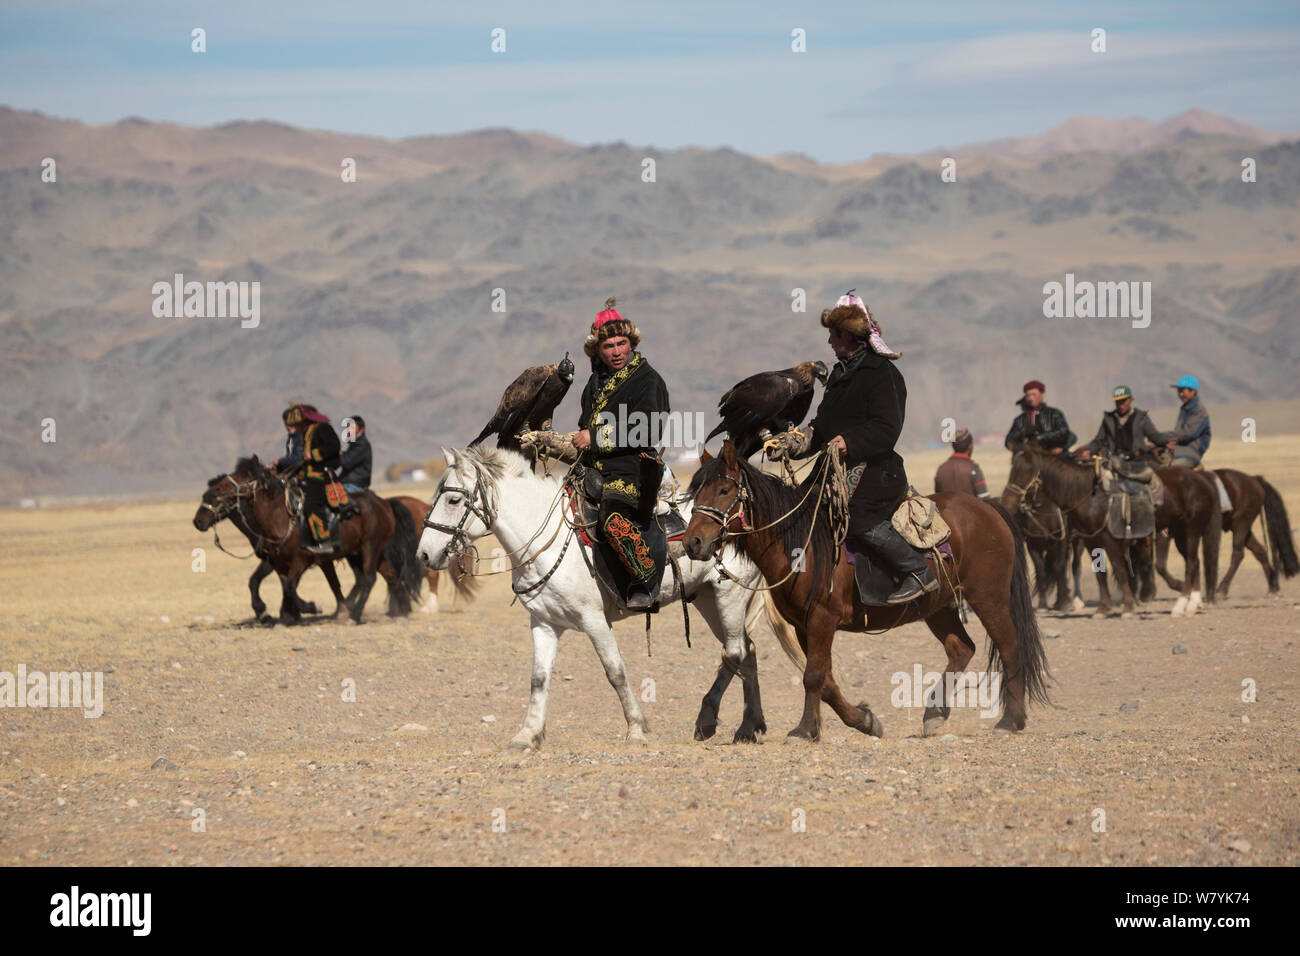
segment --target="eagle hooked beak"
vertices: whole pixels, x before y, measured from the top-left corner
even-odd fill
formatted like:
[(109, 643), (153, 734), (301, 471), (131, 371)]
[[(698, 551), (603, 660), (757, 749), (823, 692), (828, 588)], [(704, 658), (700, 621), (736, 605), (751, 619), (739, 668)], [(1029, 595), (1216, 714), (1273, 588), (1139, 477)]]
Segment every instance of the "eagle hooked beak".
[(569, 352), (566, 351), (565, 356), (559, 364), (557, 370), (559, 375), (566, 381), (572, 381), (575, 371), (575, 367), (569, 357)]
[(819, 360), (814, 363), (815, 374), (818, 380), (825, 386), (829, 376), (829, 371), (825, 362)]

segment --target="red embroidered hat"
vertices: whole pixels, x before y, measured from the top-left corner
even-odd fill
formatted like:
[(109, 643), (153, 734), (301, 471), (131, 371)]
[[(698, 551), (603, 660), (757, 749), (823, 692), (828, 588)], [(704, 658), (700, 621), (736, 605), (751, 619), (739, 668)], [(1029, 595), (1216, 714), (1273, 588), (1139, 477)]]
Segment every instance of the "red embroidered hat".
[(616, 300), (613, 296), (604, 302), (605, 308), (597, 314), (590, 328), (589, 333), (584, 342), (584, 352), (589, 357), (595, 358), (601, 342), (609, 338), (621, 336), (629, 338), (633, 348), (638, 346), (642, 337), (638, 328), (629, 320), (624, 317), (615, 309)]

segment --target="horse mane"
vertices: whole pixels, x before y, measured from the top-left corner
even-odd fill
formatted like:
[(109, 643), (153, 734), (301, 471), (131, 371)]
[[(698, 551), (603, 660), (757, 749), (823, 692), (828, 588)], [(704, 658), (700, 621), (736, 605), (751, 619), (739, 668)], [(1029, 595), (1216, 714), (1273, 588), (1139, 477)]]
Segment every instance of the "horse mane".
[(1091, 495), (1095, 476), (1091, 467), (1073, 462), (1028, 444), (1022, 450), (1037, 467), (1043, 479), (1045, 491), (1058, 503), (1080, 501)]
[(243, 473), (251, 475), (257, 482), (259, 486), (265, 486), (273, 488), (281, 487), (281, 481), (259, 460), (254, 457), (240, 457), (237, 462), (235, 467), (230, 474)]
[[(737, 463), (745, 480), (752, 506), (750, 520), (756, 526), (764, 525), (783, 515), (788, 515), (768, 530), (788, 556), (796, 549), (806, 549), (811, 553), (814, 579), (804, 611), (806, 615), (819, 597), (827, 591), (839, 558), (829, 520), (822, 512), (820, 501), (804, 502), (804, 507), (797, 507), (810, 493), (810, 485), (820, 482), (820, 469), (813, 468), (797, 487), (791, 488), (779, 478), (764, 472), (738, 457)], [(706, 483), (726, 475), (725, 459), (720, 456), (702, 465), (692, 477), (688, 490), (693, 501)]]

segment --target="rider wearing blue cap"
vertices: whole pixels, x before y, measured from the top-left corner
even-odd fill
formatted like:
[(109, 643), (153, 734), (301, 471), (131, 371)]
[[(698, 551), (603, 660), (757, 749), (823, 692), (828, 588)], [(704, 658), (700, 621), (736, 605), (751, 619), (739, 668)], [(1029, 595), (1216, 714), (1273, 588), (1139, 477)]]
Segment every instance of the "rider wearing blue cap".
[(1173, 466), (1191, 468), (1199, 464), (1211, 441), (1210, 419), (1207, 411), (1201, 406), (1198, 394), (1199, 382), (1193, 375), (1183, 375), (1172, 387), (1176, 388), (1178, 396), (1182, 404), (1173, 433), (1174, 437), (1170, 446), (1174, 453)]

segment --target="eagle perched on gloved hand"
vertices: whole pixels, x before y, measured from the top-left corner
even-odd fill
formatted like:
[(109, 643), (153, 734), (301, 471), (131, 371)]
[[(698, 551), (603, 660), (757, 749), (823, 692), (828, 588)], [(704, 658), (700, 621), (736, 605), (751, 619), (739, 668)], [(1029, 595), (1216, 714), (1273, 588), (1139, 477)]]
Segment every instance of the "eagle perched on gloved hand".
[(810, 407), (814, 391), (813, 382), (816, 378), (824, 385), (828, 376), (828, 367), (821, 361), (805, 361), (789, 369), (757, 373), (740, 382), (722, 396), (718, 407), (723, 420), (707, 435), (706, 441), (726, 430), (742, 458), (748, 458), (761, 448), (765, 437), (762, 432), (781, 433), (801, 424)]
[(477, 445), (494, 432), (498, 435), (498, 447), (522, 451), (518, 436), (525, 431), (549, 429), (556, 408), (562, 401), (573, 381), (575, 368), (567, 353), (559, 364), (530, 367), (523, 372), (506, 388), (495, 414), (470, 445)]

